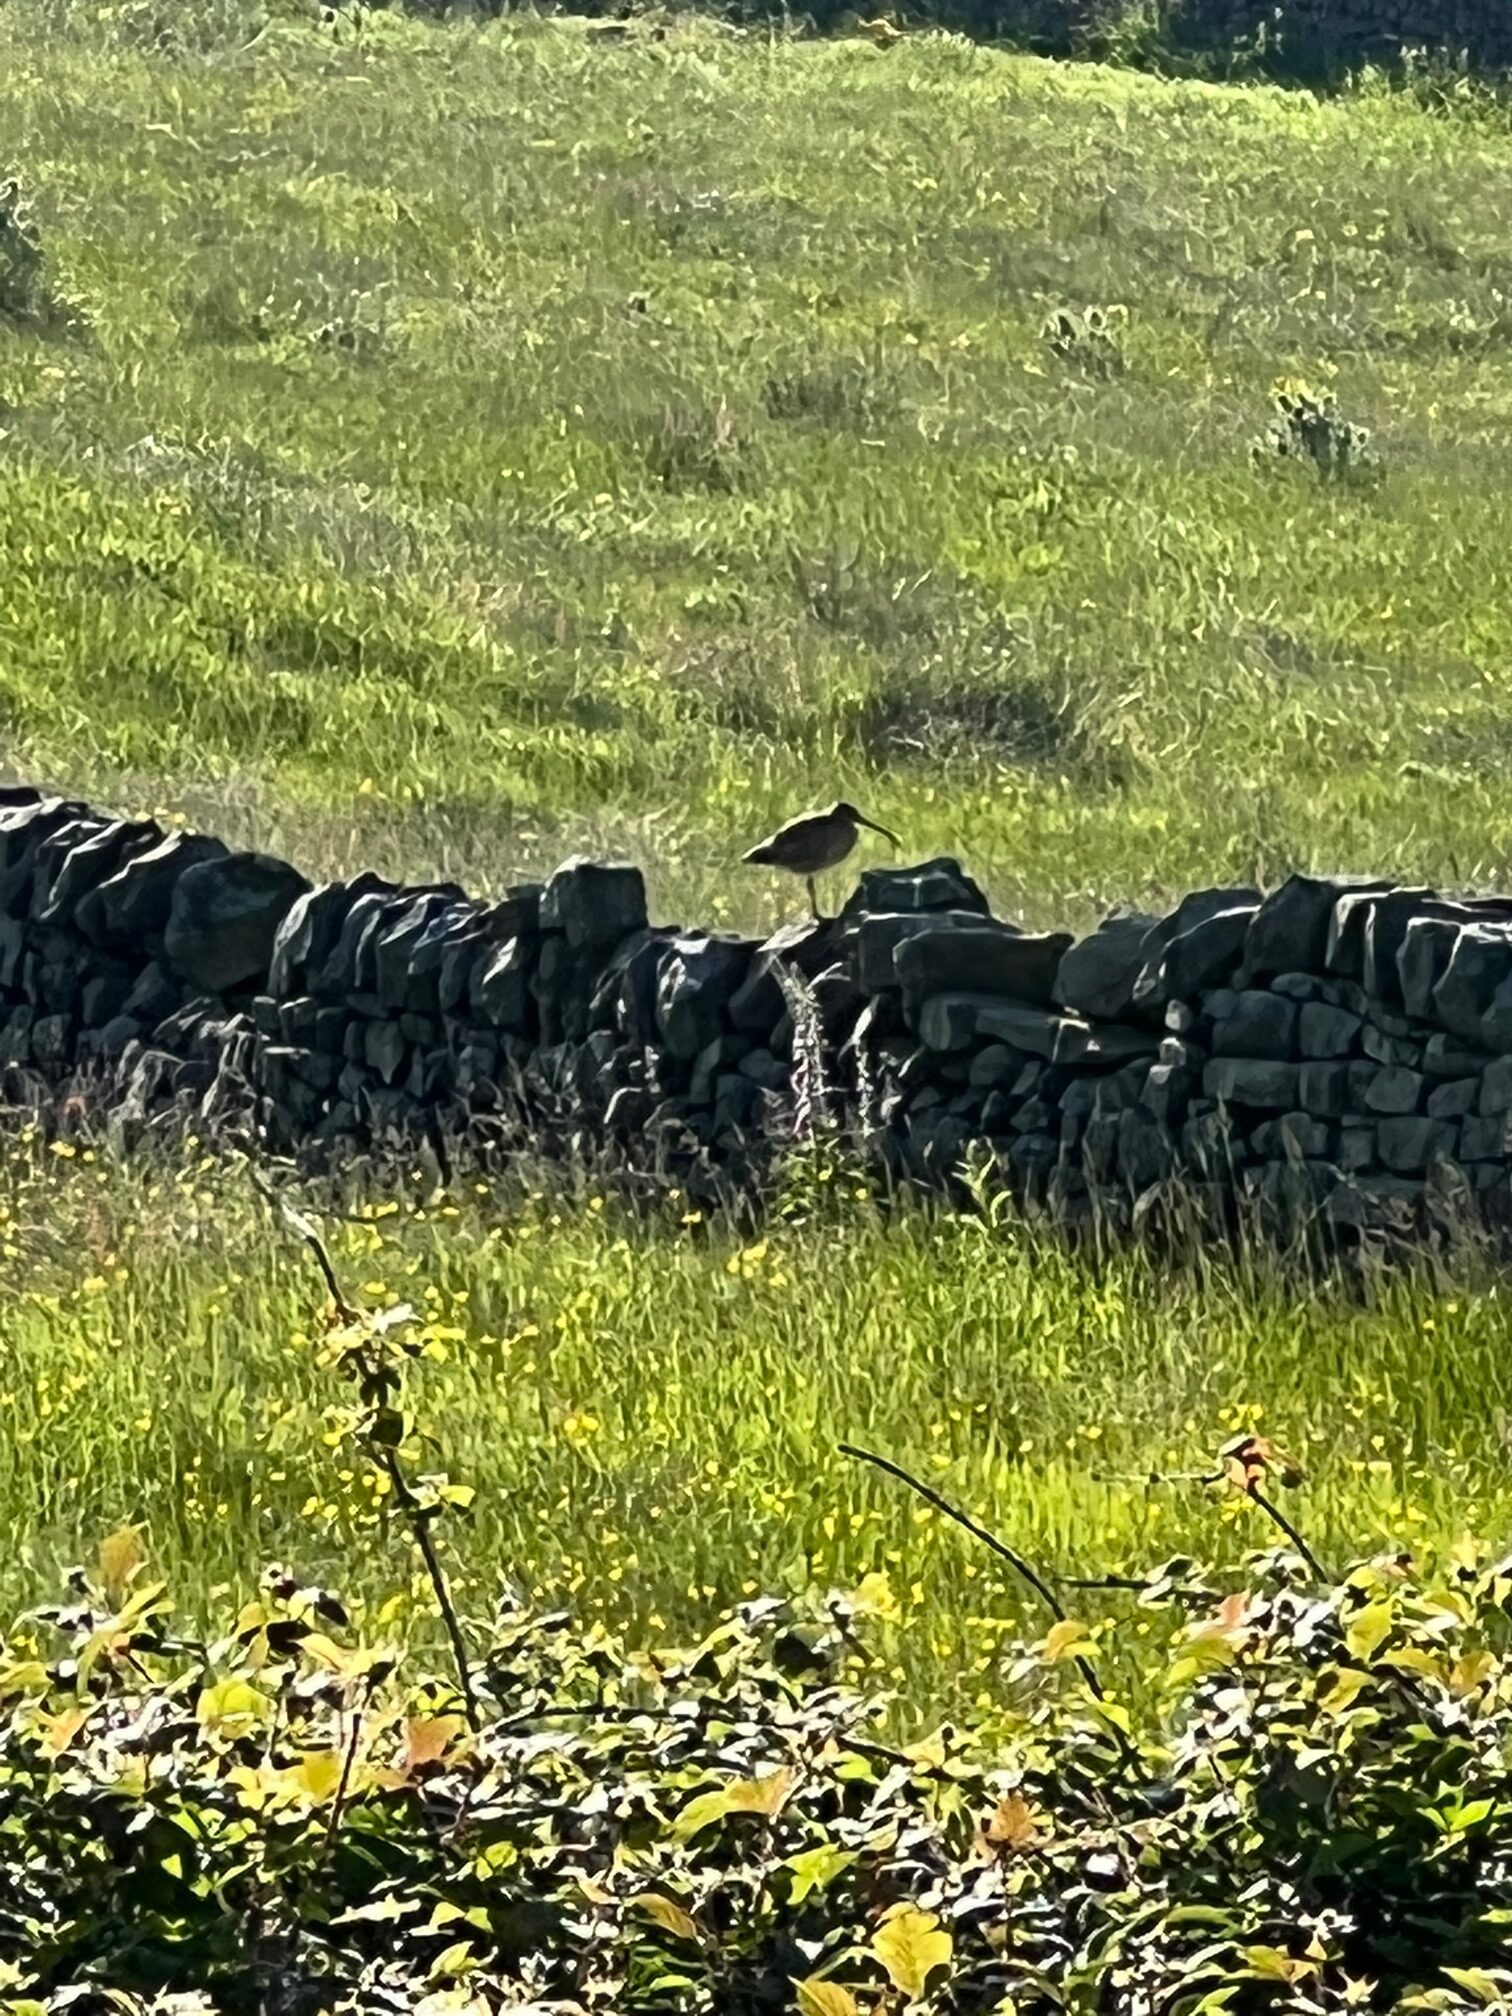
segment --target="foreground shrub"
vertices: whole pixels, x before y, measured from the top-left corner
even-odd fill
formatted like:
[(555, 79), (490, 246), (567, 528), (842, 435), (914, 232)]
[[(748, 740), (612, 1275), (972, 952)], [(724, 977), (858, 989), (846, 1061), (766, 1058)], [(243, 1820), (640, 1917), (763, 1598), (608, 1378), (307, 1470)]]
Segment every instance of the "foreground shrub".
[(1178, 1561), (1141, 1589), (1163, 1709), (1148, 1726), (1080, 1688), (1077, 1663), (1094, 1649), (1073, 1621), (1016, 1655), (1001, 1674), (1018, 1720), (1002, 1755), (951, 1729), (907, 1748), (885, 1741), (880, 1709), (834, 1684), (834, 1659), (853, 1627), (845, 1604), (805, 1623), (773, 1601), (753, 1604), (687, 1653), (638, 1653), (558, 1616), (501, 1615), (477, 1675), (482, 1728), (473, 1736), (448, 1690), (422, 1687), (401, 1699), (388, 1653), (351, 1647), (339, 1602), (278, 1572), (215, 1646), (175, 1639), (164, 1592), (144, 1582), (133, 1539), (117, 1535), (67, 1607), (21, 1630), (0, 1665), (0, 1988), (11, 2011), (494, 2011), (961, 2012), (1441, 2009), (1501, 2004), (1512, 1851), (1507, 1775), (1512, 1679), (1503, 1651), (1512, 1566), (1463, 1566), (1434, 1587), (1385, 1561), (1320, 1591), (1292, 1553), (1255, 1557), (1249, 1587), (1221, 1597)]

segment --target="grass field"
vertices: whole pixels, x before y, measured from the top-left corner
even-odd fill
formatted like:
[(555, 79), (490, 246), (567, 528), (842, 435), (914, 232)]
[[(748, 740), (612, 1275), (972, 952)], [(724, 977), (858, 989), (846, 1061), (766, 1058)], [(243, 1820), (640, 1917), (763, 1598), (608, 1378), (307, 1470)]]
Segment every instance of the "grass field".
[[(447, 1529), (465, 1609), (486, 1620), (504, 1583), (643, 1633), (687, 1628), (752, 1591), (863, 1591), (883, 1669), (917, 1706), (1002, 1697), (999, 1645), (1043, 1623), (1004, 1570), (902, 1489), (836, 1457), (845, 1436), (899, 1459), (1046, 1568), (1080, 1576), (1139, 1573), (1178, 1552), (1223, 1562), (1278, 1538), (1255, 1509), (1192, 1482), (1151, 1483), (1149, 1475), (1199, 1472), (1241, 1427), (1269, 1434), (1309, 1471), (1286, 1507), (1330, 1567), (1402, 1546), (1442, 1561), (1465, 1534), (1501, 1539), (1512, 1525), (1507, 1449), (1509, 1295), (1492, 1276), (1381, 1278), (1310, 1294), (1259, 1260), (1170, 1271), (1128, 1253), (1094, 1265), (1024, 1232), (940, 1213), (889, 1221), (849, 1191), (756, 1237), (702, 1224), (629, 1222), (604, 1199), (387, 1198), (328, 1228), (347, 1292), (370, 1306), (413, 1300), (439, 1353), (413, 1374), (424, 1461), (478, 1492), (470, 1523)], [(331, 1425), (350, 1397), (318, 1358), (321, 1288), (306, 1254), (274, 1225), (241, 1176), (212, 1164), (133, 1171), (31, 1147), (8, 1158), (4, 1256), (11, 1296), (0, 1348), (0, 1427), (9, 1453), (0, 1500), (0, 1611), (53, 1591), (65, 1566), (126, 1519), (142, 1523), (154, 1563), (192, 1614), (249, 1588), (260, 1563), (286, 1560), (362, 1599), (370, 1627), (429, 1636), (428, 1601), (400, 1529), (377, 1531), (371, 1477)], [(1089, 1624), (1111, 1618), (1126, 1601), (1094, 1592), (1069, 1599)]]
[[(1512, 125), (1483, 104), (1440, 118), (1379, 87), (1331, 101), (1055, 67), (943, 38), (803, 45), (692, 23), (606, 42), (571, 21), (438, 29), (380, 15), (336, 31), (232, 1), (181, 8), (156, 46), (145, 7), (13, 1), (0, 11), (0, 124), (45, 260), (19, 315), (0, 321), (0, 739), (17, 772), (339, 866), (501, 883), (578, 847), (622, 849), (650, 866), (658, 911), (757, 923), (780, 898), (727, 864), (778, 816), (843, 787), (925, 853), (956, 848), (1011, 913), (1085, 923), (1104, 902), (1322, 863), (1458, 882), (1512, 882), (1506, 493), (1512, 477)], [(752, 1587), (867, 1587), (884, 1658), (916, 1704), (988, 1696), (1018, 1597), (958, 1535), (832, 1450), (847, 1433), (914, 1465), (1042, 1562), (1089, 1574), (1266, 1538), (1193, 1484), (1145, 1485), (1148, 1471), (1201, 1469), (1227, 1434), (1257, 1420), (1309, 1464), (1297, 1517), (1331, 1565), (1378, 1546), (1506, 1537), (1507, 1291), (1472, 1266), (1308, 1294), (1271, 1266), (1074, 1259), (1016, 1229), (922, 1215), (886, 1222), (855, 1197), (764, 1236), (472, 1195), (373, 1200), (333, 1240), (354, 1289), (424, 1298), (446, 1356), (420, 1368), (421, 1412), (447, 1469), (479, 1490), (473, 1523), (455, 1537), (468, 1607), (485, 1611), (505, 1574), (595, 1615), (686, 1621)], [(0, 1340), (0, 1606), (48, 1594), (62, 1565), (132, 1518), (192, 1612), (278, 1557), (358, 1593), (385, 1628), (408, 1629), (418, 1585), (325, 1421), (341, 1397), (315, 1362), (316, 1284), (233, 1171), (123, 1169), (8, 1149)], [(1250, 456), (1281, 377), (1325, 387), (1373, 434), (1379, 470), (1349, 483)], [(1114, 350), (1046, 344), (1049, 313), (1107, 308)]]
[[(0, 15), (0, 126), (43, 245), (50, 323), (0, 331), (0, 516), (8, 590), (0, 625), (0, 728), (16, 765), (141, 806), (162, 805), (319, 861), (502, 880), (580, 845), (622, 847), (651, 866), (664, 912), (756, 918), (773, 894), (725, 873), (739, 843), (841, 785), (923, 851), (957, 846), (1009, 907), (1078, 923), (1100, 902), (1323, 862), (1456, 882), (1512, 878), (1504, 671), (1512, 625), (1505, 542), (1512, 128), (1489, 113), (1437, 119), (1379, 91), (1332, 102), (1049, 65), (943, 38), (802, 45), (697, 25), (599, 43), (573, 22), (439, 28), (376, 14), (360, 32), (276, 21), (243, 47), (254, 5), (186, 5), (152, 47), (159, 10), (17, 0)], [(1335, 386), (1343, 413), (1376, 430), (1380, 482), (1342, 487), (1249, 460), (1279, 376)], [(1120, 370), (1053, 356), (1041, 331), (1052, 310), (1121, 309)]]

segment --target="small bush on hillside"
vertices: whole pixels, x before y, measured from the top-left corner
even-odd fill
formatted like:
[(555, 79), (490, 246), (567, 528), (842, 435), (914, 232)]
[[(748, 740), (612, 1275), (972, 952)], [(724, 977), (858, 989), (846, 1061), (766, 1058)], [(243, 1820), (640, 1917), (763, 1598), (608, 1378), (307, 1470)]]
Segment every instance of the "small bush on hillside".
[(1309, 462), (1324, 479), (1339, 480), (1376, 473), (1380, 462), (1370, 447), (1370, 430), (1341, 416), (1332, 391), (1316, 392), (1297, 382), (1279, 384), (1273, 396), (1276, 417), (1253, 445), (1253, 454), (1260, 463), (1273, 458)]
[(45, 281), (43, 251), (30, 219), (18, 181), (11, 179), (0, 186), (0, 315), (13, 321), (31, 320), (44, 312), (49, 304)]
[(1044, 324), (1044, 337), (1053, 354), (1063, 362), (1092, 376), (1110, 377), (1123, 370), (1126, 363), (1123, 340), (1126, 311), (1121, 307), (1103, 308), (1093, 305), (1080, 312), (1061, 307)]

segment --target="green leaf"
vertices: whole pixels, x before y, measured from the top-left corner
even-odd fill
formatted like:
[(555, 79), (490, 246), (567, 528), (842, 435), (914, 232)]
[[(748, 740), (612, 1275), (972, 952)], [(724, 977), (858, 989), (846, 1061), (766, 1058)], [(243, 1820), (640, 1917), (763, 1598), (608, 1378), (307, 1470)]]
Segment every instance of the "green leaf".
[(813, 1977), (803, 1980), (794, 1980), (797, 2008), (801, 2016), (859, 2016), (859, 2006), (850, 1991), (838, 1983)]
[(822, 1891), (858, 1859), (855, 1851), (840, 1849), (829, 1842), (790, 1857), (784, 1865), (793, 1875), (790, 1899), (795, 1906), (815, 1891)]
[(954, 1948), (950, 1933), (942, 1928), (937, 1914), (904, 1905), (887, 1918), (875, 1934), (871, 1943), (873, 1953), (881, 1961), (894, 1985), (913, 2001), (922, 1997), (929, 1976), (937, 1967), (949, 1965)]

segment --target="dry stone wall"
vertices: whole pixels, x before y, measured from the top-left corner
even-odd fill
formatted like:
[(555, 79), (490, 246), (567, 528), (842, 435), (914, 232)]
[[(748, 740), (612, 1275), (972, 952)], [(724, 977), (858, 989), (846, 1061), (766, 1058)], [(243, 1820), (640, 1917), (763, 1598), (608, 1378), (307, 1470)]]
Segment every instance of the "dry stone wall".
[(1415, 1227), (1472, 1209), (1505, 1220), (1512, 1195), (1512, 898), (1450, 899), (1423, 888), (1295, 876), (1274, 891), (1222, 887), (1190, 894), (1165, 917), (1114, 914), (1082, 941), (998, 919), (955, 860), (868, 871), (837, 919), (793, 924), (765, 940), (651, 924), (639, 870), (579, 859), (488, 904), (451, 885), (400, 887), (370, 875), (316, 887), (287, 863), (17, 787), (0, 792), (0, 1070), (7, 1101), (48, 1105), (76, 1092), (100, 1100), (129, 1133), (164, 1119), (230, 1117), (276, 1148), (340, 1156), (431, 1141), (507, 1145), (540, 1138), (712, 1184), (749, 1174), (818, 1105), (899, 1178), (946, 1185), (975, 1161), (1028, 1201), (1071, 1219), (1136, 1214), (1148, 1199), (1175, 1194), (1340, 1228)]

